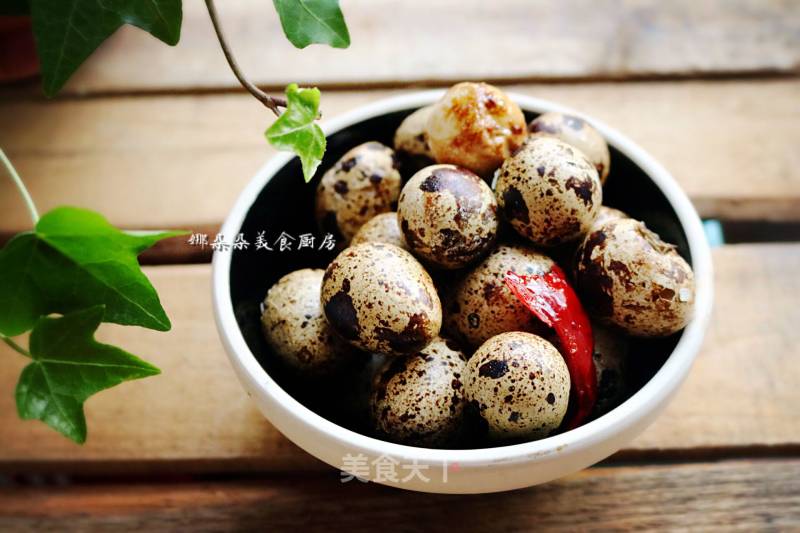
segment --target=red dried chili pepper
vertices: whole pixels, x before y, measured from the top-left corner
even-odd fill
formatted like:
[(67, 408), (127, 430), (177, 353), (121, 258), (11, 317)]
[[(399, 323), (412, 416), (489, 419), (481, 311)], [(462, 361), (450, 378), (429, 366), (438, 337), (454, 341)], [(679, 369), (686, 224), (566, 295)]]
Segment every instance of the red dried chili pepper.
[(505, 283), (522, 303), (526, 305), (542, 322), (554, 329), (560, 340), (563, 356), (569, 370), (574, 403), (574, 408), (564, 427), (570, 429), (577, 427), (590, 415), (595, 404), (597, 396), (597, 381), (593, 359), (594, 342), (590, 322), (576, 294), (567, 281), (564, 273), (556, 264), (544, 275), (520, 276), (510, 271), (505, 275)]

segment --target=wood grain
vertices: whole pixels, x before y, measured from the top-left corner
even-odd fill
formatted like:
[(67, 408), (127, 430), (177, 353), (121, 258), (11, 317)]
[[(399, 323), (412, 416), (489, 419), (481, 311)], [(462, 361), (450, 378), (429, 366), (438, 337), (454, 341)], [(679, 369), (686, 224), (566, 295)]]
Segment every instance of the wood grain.
[(214, 531), (291, 530), (386, 531), (452, 531), (455, 520), (459, 531), (600, 531), (656, 530), (695, 531), (786, 531), (800, 528), (800, 460), (744, 461), (659, 466), (594, 468), (545, 485), (507, 493), (473, 496), (435, 495), (409, 492), (358, 482), (341, 483), (334, 474), (323, 477), (306, 478), (298, 476), (260, 480), (198, 483), (126, 484), (0, 489), (0, 530), (37, 531), (56, 529), (60, 531)]
[[(102, 211), (116, 224), (130, 228), (180, 227), (190, 229), (219, 227), (241, 189), (273, 152), (262, 136), (271, 116), (249, 97), (238, 95), (193, 97), (107, 98), (83, 100), (0, 102), (0, 144), (22, 173), (41, 211), (63, 204), (79, 205)], [(629, 135), (661, 161), (675, 176), (705, 216), (738, 219), (800, 220), (800, 151), (796, 150), (800, 133), (800, 81), (736, 82), (660, 82), (625, 84), (557, 85), (524, 85), (509, 89), (557, 101), (594, 117)], [(0, 236), (28, 227), (27, 214), (9, 180), (0, 180)], [(361, 92), (327, 92), (322, 99), (326, 118), (394, 93), (381, 91)]]
[[(0, 432), (4, 440), (0, 450), (0, 470), (10, 472), (61, 470), (84, 472), (153, 471), (211, 471), (253, 469), (285, 471), (320, 468), (321, 464), (294, 446), (264, 420), (238, 384), (220, 345), (211, 315), (208, 265), (147, 268), (175, 326), (170, 334), (104, 324), (99, 338), (123, 347), (159, 365), (163, 375), (121, 385), (86, 402), (89, 431), (88, 444), (79, 448), (38, 422), (17, 420), (11, 392), (25, 360), (3, 345), (0, 349), (0, 392)], [(800, 267), (800, 244), (778, 245), (735, 245), (715, 250), (717, 300), (714, 320), (702, 352), (681, 392), (658, 421), (628, 447), (624, 454), (647, 457), (696, 455), (705, 449), (709, 455), (725, 456), (738, 449), (771, 448), (796, 453), (800, 447), (800, 392), (795, 384), (800, 382), (800, 328), (800, 310), (795, 299), (800, 287), (796, 274)]]
[[(245, 0), (227, 0), (218, 6), (233, 49), (245, 72), (257, 83), (278, 90), (291, 82), (329, 86), (390, 86), (471, 79), (504, 80), (628, 78), (660, 76), (710, 76), (735, 73), (796, 73), (800, 62), (800, 4), (784, 0), (678, 0), (664, 3), (657, 0), (566, 0), (556, 1), (506, 0), (501, 4), (479, 0), (346, 0), (343, 4), (353, 43), (346, 51), (316, 45), (297, 51), (285, 39), (272, 6)], [(202, 2), (186, 2), (181, 43), (172, 49), (131, 26), (120, 31), (78, 72), (66, 89), (75, 94), (237, 88), (238, 84), (225, 63)]]

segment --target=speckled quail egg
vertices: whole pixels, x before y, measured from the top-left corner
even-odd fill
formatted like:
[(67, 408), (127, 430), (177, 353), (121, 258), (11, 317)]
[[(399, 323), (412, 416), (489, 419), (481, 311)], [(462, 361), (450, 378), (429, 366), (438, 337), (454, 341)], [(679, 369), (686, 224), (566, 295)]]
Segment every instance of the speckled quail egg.
[(430, 276), (410, 253), (394, 245), (368, 242), (345, 249), (332, 261), (325, 272), (321, 290), (323, 310), (328, 321), (338, 334), (355, 346), (368, 351), (397, 355), (421, 350), (440, 332), (442, 312), (439, 298)]
[(349, 151), (323, 175), (316, 193), (316, 216), (322, 230), (331, 233), (338, 238), (349, 241), (363, 224), (376, 215), (393, 210), (401, 188), (401, 176), (397, 168), (394, 150), (378, 142), (372, 141), (357, 146)]
[(601, 183), (605, 183), (610, 169), (610, 155), (607, 143), (601, 134), (584, 119), (571, 115), (555, 112), (549, 112), (541, 115), (529, 124), (529, 130), (532, 136), (548, 136), (557, 138), (581, 150), (595, 167), (598, 173)]
[(471, 171), (451, 165), (433, 165), (420, 170), (403, 186), (398, 203), (398, 218), (402, 232), (411, 251), (426, 261), (447, 269), (460, 268), (485, 254), (495, 242), (498, 227), (497, 204), (493, 192), (485, 182)]
[(432, 106), (426, 106), (415, 111), (405, 118), (395, 132), (394, 141), (394, 147), (397, 152), (403, 152), (412, 155), (424, 156), (433, 159), (433, 155), (431, 151), (428, 139), (427, 127), (427, 123), (433, 108)]
[(629, 390), (629, 381), (627, 360), (629, 348), (629, 344), (627, 338), (616, 332), (597, 324), (592, 324), (594, 343), (593, 359), (597, 378), (597, 400), (592, 414), (595, 418), (603, 415), (619, 405), (627, 398)]
[(602, 188), (595, 168), (579, 150), (555, 138), (532, 138), (518, 151), (504, 163), (498, 172), (496, 184), (496, 196), (502, 213), (518, 233), (536, 245), (553, 246), (574, 240), (588, 232), (602, 203)]
[(592, 224), (591, 228), (593, 229), (609, 221), (621, 219), (630, 218), (626, 213), (618, 209), (605, 206), (601, 206)]
[(277, 356), (291, 368), (305, 372), (316, 373), (326, 373), (338, 367), (352, 358), (355, 350), (336, 336), (323, 315), (320, 299), (320, 293), (324, 271), (319, 269), (302, 269), (290, 273), (279, 279), (269, 290), (263, 303), (262, 328), (267, 342)]
[(511, 331), (543, 332), (544, 326), (513, 294), (504, 283), (504, 276), (509, 270), (521, 275), (541, 274), (549, 271), (554, 264), (552, 260), (544, 255), (523, 247), (501, 245), (491, 252), (484, 260), (446, 291), (446, 305), (445, 328), (455, 338), (461, 340), (464, 344), (475, 347), (498, 334)]
[(431, 446), (446, 443), (457, 433), (461, 425), (464, 405), (462, 380), (465, 364), (465, 357), (457, 348), (447, 341), (437, 338), (419, 352), (393, 357), (376, 373), (370, 402), (373, 420), (378, 433), (393, 441), (413, 445)]
[(527, 135), (524, 115), (518, 105), (499, 89), (484, 83), (463, 82), (452, 86), (438, 102), (434, 104), (427, 125), (429, 144), (435, 160), (439, 163), (451, 163), (468, 169), (484, 177), (488, 176), (523, 143)]
[(607, 222), (587, 235), (576, 254), (576, 283), (585, 304), (594, 317), (608, 324), (616, 325), (631, 335), (642, 336), (665, 336), (677, 332), (685, 326), (691, 317), (694, 303), (694, 277), (691, 267), (677, 252), (675, 246), (666, 243), (639, 221), (632, 219), (621, 219)]
[(489, 436), (495, 438), (520, 438), (535, 439), (545, 437), (558, 428), (567, 411), (570, 388), (570, 375), (562, 356), (554, 346), (539, 336), (523, 332), (508, 332), (493, 337), (484, 343), (467, 362), (464, 378), (465, 396), (488, 426)]
[(393, 211), (380, 214), (372, 218), (363, 225), (354, 236), (351, 241), (352, 246), (366, 242), (379, 242), (391, 244), (407, 250), (407, 247), (398, 222), (397, 213)]

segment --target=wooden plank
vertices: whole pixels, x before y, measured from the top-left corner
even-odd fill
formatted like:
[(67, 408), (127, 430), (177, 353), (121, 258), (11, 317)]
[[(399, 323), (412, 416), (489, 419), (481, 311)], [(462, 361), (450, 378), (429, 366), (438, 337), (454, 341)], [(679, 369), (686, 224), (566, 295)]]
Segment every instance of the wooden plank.
[[(501, 3), (476, 0), (347, 0), (343, 5), (352, 36), (352, 46), (346, 51), (317, 46), (297, 51), (284, 38), (276, 15), (269, 5), (240, 0), (228, 0), (219, 4), (222, 21), (237, 57), (245, 72), (257, 83), (278, 89), (293, 81), (330, 86), (390, 86), (471, 79), (514, 80), (557, 79), (598, 79), (664, 76), (709, 76), (736, 73), (796, 73), (800, 62), (800, 4), (778, 0), (713, 0), (704, 2), (643, 0), (557, 1), (505, 0)], [(180, 45), (172, 49), (133, 28), (126, 28), (110, 40), (75, 76), (66, 91), (74, 93), (150, 91), (238, 88), (238, 84), (225, 63), (202, 2), (187, 2)]]
[[(29, 470), (122, 471), (213, 471), (248, 468), (278, 471), (319, 468), (321, 464), (292, 445), (264, 420), (240, 387), (225, 356), (213, 324), (209, 295), (209, 267), (204, 265), (147, 268), (174, 323), (170, 334), (104, 324), (99, 338), (121, 346), (161, 366), (164, 374), (108, 390), (86, 403), (89, 431), (88, 444), (79, 448), (39, 423), (17, 420), (11, 392), (25, 360), (3, 345), (0, 351), (0, 414), (0, 434), (4, 435), (0, 455), (0, 470), (18, 472)], [(713, 324), (701, 353), (685, 385), (665, 413), (622, 454), (631, 457), (696, 454), (727, 456), (757, 449), (768, 454), (771, 446), (781, 453), (797, 453), (800, 449), (800, 390), (794, 385), (800, 381), (800, 329), (800, 310), (795, 299), (800, 287), (796, 274), (800, 267), (800, 244), (728, 246), (715, 250), (717, 297)]]
[[(273, 152), (264, 141), (263, 130), (272, 117), (251, 98), (240, 94), (192, 97), (112, 98), (45, 102), (19, 101), (0, 102), (0, 143), (20, 170), (41, 210), (64, 204), (82, 205), (102, 211), (115, 223), (130, 228), (182, 227), (190, 229), (218, 227), (243, 187)], [(509, 89), (564, 103), (601, 120), (631, 136), (670, 169), (705, 216), (738, 219), (800, 220), (800, 152), (795, 148), (800, 137), (800, 80), (761, 82), (660, 82), (625, 84), (558, 85), (523, 85)], [(0, 179), (0, 236), (29, 226), (26, 212), (9, 180)], [(328, 92), (323, 97), (323, 108), (327, 117), (395, 93), (373, 92)]]
[(505, 493), (476, 496), (435, 495), (402, 491), (355, 481), (341, 483), (335, 476), (193, 483), (137, 484), (110, 484), (0, 489), (0, 529), (11, 531), (117, 531), (122, 530), (173, 531), (328, 530), (373, 531), (379, 525), (382, 530), (417, 531), (420, 527), (432, 531), (451, 531), (453, 516), (458, 517), (459, 531), (601, 530), (786, 531), (800, 528), (800, 460), (780, 461), (742, 461), (661, 466), (595, 468), (537, 487)]

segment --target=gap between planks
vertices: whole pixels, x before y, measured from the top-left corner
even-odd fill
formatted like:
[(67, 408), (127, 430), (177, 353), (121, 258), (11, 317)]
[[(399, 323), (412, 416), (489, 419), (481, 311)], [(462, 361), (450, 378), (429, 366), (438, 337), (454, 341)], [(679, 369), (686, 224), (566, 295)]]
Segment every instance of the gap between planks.
[[(121, 385), (86, 402), (89, 431), (88, 444), (79, 448), (37, 421), (18, 421), (11, 392), (25, 361), (4, 346), (0, 347), (0, 390), (10, 392), (0, 396), (0, 434), (4, 435), (0, 456), (0, 472), (20, 472), (27, 469), (82, 472), (179, 471), (184, 467), (194, 472), (318, 470), (325, 467), (284, 438), (262, 417), (234, 376), (217, 335), (210, 309), (210, 265), (147, 267), (175, 328), (169, 334), (103, 324), (99, 337), (153, 362), (164, 370), (162, 375)], [(800, 443), (800, 392), (794, 384), (800, 382), (800, 329), (800, 309), (795, 302), (800, 286), (796, 273), (800, 268), (800, 244), (729, 245), (714, 250), (716, 293), (714, 316), (704, 346), (684, 386), (658, 420), (623, 451), (619, 459), (639, 460), (666, 458), (695, 457), (714, 458), (760, 449), (761, 453), (796, 454)]]
[(355, 481), (342, 484), (334, 471), (326, 476), (291, 476), (210, 482), (116, 483), (47, 487), (17, 487), (0, 489), (0, 528), (15, 531), (68, 530), (117, 531), (121, 529), (183, 531), (277, 530), (320, 530), (373, 531), (376, 525), (389, 530), (415, 531), (422, 526), (427, 530), (452, 531), (452, 516), (458, 517), (459, 531), (556, 530), (741, 530), (787, 530), (800, 525), (800, 460), (768, 460), (679, 465), (612, 468), (596, 467), (543, 485), (505, 493), (481, 495), (439, 495), (409, 492)]
[[(131, 229), (164, 228), (218, 228), (242, 189), (273, 152), (262, 136), (270, 118), (253, 99), (243, 94), (194, 97), (122, 98), (41, 102), (0, 102), (0, 144), (17, 166), (41, 212), (62, 204), (85, 206), (106, 214), (114, 224)], [(578, 85), (513, 85), (509, 90), (556, 101), (602, 121), (631, 137), (670, 170), (704, 216), (735, 220), (800, 220), (800, 153), (795, 146), (800, 134), (800, 80), (772, 81), (684, 82)], [(30, 226), (26, 212), (8, 179), (0, 180), (0, 234), (7, 236)], [(322, 97), (326, 118), (398, 92), (335, 92)]]

